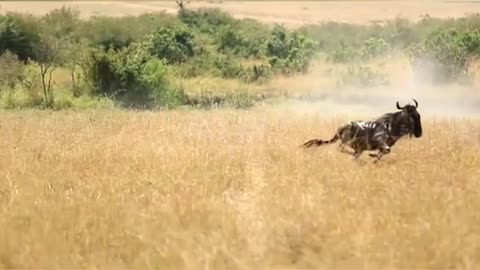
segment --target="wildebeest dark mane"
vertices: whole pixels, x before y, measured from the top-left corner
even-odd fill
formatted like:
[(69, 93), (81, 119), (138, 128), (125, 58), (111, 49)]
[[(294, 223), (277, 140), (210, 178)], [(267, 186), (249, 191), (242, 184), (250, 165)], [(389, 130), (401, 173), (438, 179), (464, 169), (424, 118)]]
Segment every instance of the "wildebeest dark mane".
[[(401, 111), (386, 113), (373, 120), (382, 123), (388, 120), (391, 124), (391, 135), (395, 137), (401, 137), (405, 135), (414, 136), (418, 138), (422, 136), (422, 131), (421, 118), (416, 109), (413, 105), (408, 105), (403, 107)], [(409, 106), (409, 108), (406, 107)]]

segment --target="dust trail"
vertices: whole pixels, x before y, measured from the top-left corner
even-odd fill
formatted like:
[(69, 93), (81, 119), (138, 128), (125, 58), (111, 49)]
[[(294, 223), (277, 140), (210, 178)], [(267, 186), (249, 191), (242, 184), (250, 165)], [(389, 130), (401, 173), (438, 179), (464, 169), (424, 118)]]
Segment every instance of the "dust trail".
[(412, 84), (401, 87), (383, 87), (368, 89), (334, 89), (330, 91), (322, 91), (321, 93), (312, 91), (310, 95), (306, 97), (295, 98), (288, 99), (277, 105), (270, 108), (299, 114), (319, 114), (326, 117), (338, 115), (352, 115), (360, 117), (372, 118), (384, 113), (398, 110), (395, 105), (397, 101), (402, 105), (409, 103), (413, 103), (412, 98), (416, 99), (419, 103), (419, 112), (426, 118), (480, 118), (480, 92), (473, 88), (457, 86), (444, 87), (436, 87)]

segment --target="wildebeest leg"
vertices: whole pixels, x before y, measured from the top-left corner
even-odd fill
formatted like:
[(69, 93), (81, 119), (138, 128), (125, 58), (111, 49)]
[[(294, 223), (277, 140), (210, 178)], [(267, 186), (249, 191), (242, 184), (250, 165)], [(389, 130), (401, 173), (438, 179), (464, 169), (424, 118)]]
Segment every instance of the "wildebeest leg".
[(351, 151), (349, 151), (345, 148), (348, 146), (342, 143), (338, 145), (338, 150), (339, 152), (348, 154), (352, 155), (355, 154)]
[(385, 155), (386, 155), (390, 153), (390, 148), (386, 145), (382, 147), (379, 151), (376, 156), (376, 159), (372, 162), (375, 164)]
[(383, 156), (384, 154), (381, 152), (379, 152), (376, 156), (376, 158), (373, 162), (373, 164), (377, 164)]
[(357, 151), (359, 150), (355, 151), (355, 153), (353, 153), (353, 156), (354, 160), (358, 160), (361, 155), (362, 155), (363, 151)]

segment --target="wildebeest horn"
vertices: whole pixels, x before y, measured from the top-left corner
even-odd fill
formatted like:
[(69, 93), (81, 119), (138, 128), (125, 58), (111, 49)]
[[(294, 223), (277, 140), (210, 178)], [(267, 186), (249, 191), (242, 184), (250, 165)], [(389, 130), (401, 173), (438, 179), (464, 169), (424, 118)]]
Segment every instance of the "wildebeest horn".
[(415, 104), (415, 108), (419, 107), (418, 106), (418, 102), (414, 99), (412, 97), (412, 101), (413, 100)]
[(397, 100), (396, 105), (397, 109), (401, 110), (404, 108), (400, 106), (398, 101)]

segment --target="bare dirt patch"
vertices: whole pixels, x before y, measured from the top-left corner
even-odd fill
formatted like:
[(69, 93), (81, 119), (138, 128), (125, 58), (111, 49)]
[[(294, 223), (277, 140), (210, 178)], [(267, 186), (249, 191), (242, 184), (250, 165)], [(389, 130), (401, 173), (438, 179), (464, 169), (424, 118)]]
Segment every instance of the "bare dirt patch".
[[(270, 23), (281, 23), (293, 27), (305, 24), (318, 23), (328, 21), (336, 21), (352, 23), (366, 23), (391, 19), (399, 16), (413, 20), (417, 20), (427, 13), (433, 17), (460, 17), (472, 13), (478, 13), (480, 9), (480, 2), (476, 1), (372, 1), (273, 1), (195, 1), (188, 6), (192, 8), (207, 7), (220, 8), (238, 18), (251, 18)], [(1, 12), (11, 11), (27, 12), (38, 15), (44, 14), (53, 9), (63, 6), (75, 7), (80, 9), (83, 17), (98, 15), (113, 16), (138, 15), (147, 12), (158, 12), (177, 13), (177, 7), (174, 1), (66, 1), (24, 1), (20, 2), (12, 1), (1, 2)]]

